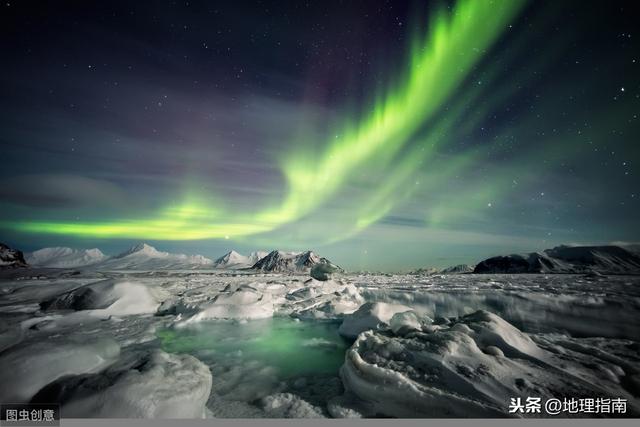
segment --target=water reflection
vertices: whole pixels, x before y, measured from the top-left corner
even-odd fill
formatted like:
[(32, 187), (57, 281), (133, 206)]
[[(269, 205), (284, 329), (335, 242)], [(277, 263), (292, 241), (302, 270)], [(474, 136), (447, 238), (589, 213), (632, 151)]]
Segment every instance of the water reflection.
[[(210, 367), (213, 377), (212, 399), (251, 402), (276, 392), (291, 391), (302, 395), (314, 393), (314, 386), (318, 389), (318, 397), (306, 396), (314, 401), (329, 398), (320, 390), (330, 384), (340, 384), (338, 373), (344, 359), (344, 354), (349, 345), (337, 332), (339, 322), (315, 321), (301, 321), (289, 318), (276, 318), (243, 322), (219, 321), (209, 321), (178, 328), (161, 329), (157, 334), (165, 351), (176, 353), (186, 353), (195, 356)], [(222, 403), (210, 402), (210, 407)]]

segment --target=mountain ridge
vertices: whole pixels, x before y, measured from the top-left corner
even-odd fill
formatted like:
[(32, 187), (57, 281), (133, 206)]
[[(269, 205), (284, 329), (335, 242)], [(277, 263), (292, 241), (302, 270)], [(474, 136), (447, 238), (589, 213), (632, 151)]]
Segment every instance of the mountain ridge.
[(568, 274), (583, 273), (622, 274), (640, 274), (640, 255), (623, 247), (613, 245), (591, 246), (573, 246), (561, 245), (544, 251), (491, 257), (486, 259), (477, 264), (473, 272), (477, 274), (506, 273), (510, 274), (531, 273), (564, 273)]
[(25, 258), (30, 265), (36, 267), (63, 268), (72, 268), (90, 265), (100, 262), (109, 258), (97, 248), (87, 249), (74, 249), (67, 247), (50, 247), (44, 248), (31, 252), (25, 254)]
[(317, 264), (332, 264), (328, 259), (319, 256), (312, 251), (308, 250), (303, 252), (286, 252), (277, 250), (273, 250), (267, 255), (259, 260), (251, 267), (252, 269), (267, 272), (295, 272), (310, 271), (313, 266)]
[(23, 252), (19, 250), (11, 248), (7, 245), (0, 243), (0, 269), (6, 269), (23, 268), (29, 266), (25, 260)]

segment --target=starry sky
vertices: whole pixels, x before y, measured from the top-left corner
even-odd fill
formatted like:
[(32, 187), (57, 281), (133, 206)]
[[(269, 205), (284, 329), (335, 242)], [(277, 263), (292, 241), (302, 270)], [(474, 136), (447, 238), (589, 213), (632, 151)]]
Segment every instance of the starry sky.
[(476, 262), (492, 255), (538, 250), (558, 245), (640, 241), (640, 125), (640, 40), (632, 1), (592, 2), (586, 8), (583, 1), (465, 0), (432, 2), (372, 1), (96, 2), (69, 1), (45, 2), (8, 0), (0, 8), (0, 88), (0, 213), (0, 239), (27, 252), (44, 246), (97, 247), (114, 254), (142, 240), (166, 251), (218, 256), (229, 250), (314, 250), (346, 268), (393, 271)]

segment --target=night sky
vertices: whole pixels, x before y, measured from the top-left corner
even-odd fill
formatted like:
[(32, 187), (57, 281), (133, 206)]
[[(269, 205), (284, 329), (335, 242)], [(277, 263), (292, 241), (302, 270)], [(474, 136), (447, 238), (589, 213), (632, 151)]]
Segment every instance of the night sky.
[(640, 241), (640, 35), (633, 1), (482, 1), (434, 2), (368, 1), (189, 2), (75, 1), (37, 2), (9, 0), (0, 7), (0, 156), (0, 240), (27, 251), (46, 246), (96, 247), (114, 254), (141, 240), (167, 251), (218, 256), (229, 250), (314, 250), (349, 269), (394, 270), (475, 262), (493, 255), (545, 249), (557, 245)]

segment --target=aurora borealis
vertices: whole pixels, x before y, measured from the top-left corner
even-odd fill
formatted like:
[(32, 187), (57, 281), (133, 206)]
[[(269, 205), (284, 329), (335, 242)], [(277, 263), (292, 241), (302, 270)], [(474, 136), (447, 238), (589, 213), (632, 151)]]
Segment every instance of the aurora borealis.
[(126, 242), (151, 241), (161, 247), (214, 256), (232, 247), (240, 250), (313, 248), (350, 268), (393, 269), (472, 262), (495, 253), (540, 249), (563, 243), (600, 243), (640, 240), (638, 188), (640, 75), (631, 3), (598, 4), (586, 10), (579, 2), (461, 1), (428, 3), (379, 2), (257, 3), (216, 6), (198, 2), (91, 5), (65, 1), (58, 7), (29, 4), (3, 5), (4, 51), (2, 114), (2, 233), (19, 247), (31, 249), (47, 245), (122, 247)]

